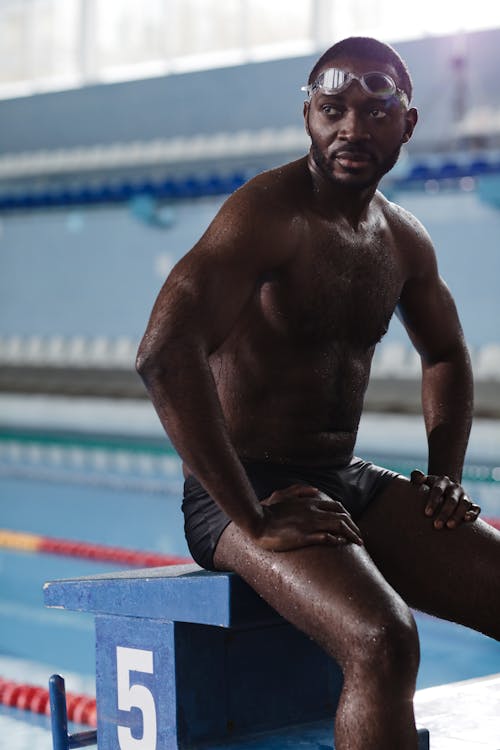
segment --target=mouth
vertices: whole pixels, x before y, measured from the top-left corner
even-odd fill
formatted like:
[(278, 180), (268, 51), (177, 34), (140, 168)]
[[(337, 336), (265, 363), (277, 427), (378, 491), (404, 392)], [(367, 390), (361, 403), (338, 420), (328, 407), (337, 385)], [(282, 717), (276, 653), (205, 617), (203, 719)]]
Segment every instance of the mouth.
[(338, 162), (340, 166), (347, 170), (360, 170), (365, 168), (371, 164), (374, 160), (373, 156), (369, 153), (365, 151), (357, 151), (343, 150), (341, 151), (337, 151), (334, 155), (334, 160)]

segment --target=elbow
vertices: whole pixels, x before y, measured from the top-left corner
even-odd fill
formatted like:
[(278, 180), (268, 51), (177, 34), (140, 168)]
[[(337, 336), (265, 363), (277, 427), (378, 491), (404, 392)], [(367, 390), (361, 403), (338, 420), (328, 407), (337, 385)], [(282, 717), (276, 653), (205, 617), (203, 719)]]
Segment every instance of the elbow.
[(161, 343), (154, 338), (146, 334), (140, 344), (137, 353), (135, 363), (136, 370), (146, 386), (155, 382), (176, 379), (178, 373), (188, 367), (186, 363), (192, 363), (198, 359), (198, 349), (190, 342), (180, 341), (176, 336), (162, 337)]
[(148, 369), (148, 358), (143, 351), (139, 349), (136, 355), (135, 364), (135, 369), (139, 376), (143, 379), (147, 369)]
[(145, 337), (141, 342), (136, 355), (135, 366), (137, 372), (145, 384), (152, 379), (154, 375), (164, 368), (164, 359), (151, 343)]
[[(135, 365), (136, 371), (148, 390), (160, 383), (164, 385), (167, 381), (175, 383), (181, 371), (186, 372), (192, 367), (196, 367), (209, 356), (209, 343), (203, 326), (198, 319), (190, 310), (172, 310), (168, 309), (152, 315), (149, 323), (144, 333), (136, 354)], [(183, 307), (181, 301), (178, 306)]]

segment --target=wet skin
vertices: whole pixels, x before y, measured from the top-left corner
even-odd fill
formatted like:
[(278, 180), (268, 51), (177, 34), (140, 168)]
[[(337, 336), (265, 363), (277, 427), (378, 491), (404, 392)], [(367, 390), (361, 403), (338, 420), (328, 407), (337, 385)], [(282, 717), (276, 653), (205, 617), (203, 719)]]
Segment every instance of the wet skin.
[[(391, 166), (416, 125), (416, 110), (403, 108), (397, 99), (386, 102), (369, 97), (355, 81), (338, 96), (315, 94), (303, 110), (312, 145), (309, 156), (255, 178), (230, 197), (199, 242), (176, 266), (157, 298), (138, 356), (138, 367), (162, 422), (184, 462), (186, 473), (193, 473), (232, 520), (219, 541), (214, 558), (218, 568), (237, 571), (280, 612), (323, 645), (344, 667), (345, 685), (335, 727), (337, 748), (417, 748), (412, 703), (418, 659), (418, 641), (408, 604), (463, 622), (499, 638), (497, 585), (489, 571), (500, 570), (500, 535), (476, 520), (478, 510), (461, 489), (460, 480), (472, 413), (472, 382), (470, 365), (454, 303), (438, 272), (430, 238), (417, 220), (376, 191), (378, 180)], [(429, 445), (428, 475), (414, 474), (411, 481), (395, 479), (355, 524), (341, 503), (308, 486), (281, 490), (259, 505), (238, 459), (243, 458), (310, 464), (344, 464), (352, 455), (373, 353), (396, 310), (422, 358), (424, 414)], [(378, 69), (397, 77), (391, 65), (345, 58), (334, 64), (357, 73)], [(455, 571), (461, 586), (453, 587), (453, 575), (442, 571)]]

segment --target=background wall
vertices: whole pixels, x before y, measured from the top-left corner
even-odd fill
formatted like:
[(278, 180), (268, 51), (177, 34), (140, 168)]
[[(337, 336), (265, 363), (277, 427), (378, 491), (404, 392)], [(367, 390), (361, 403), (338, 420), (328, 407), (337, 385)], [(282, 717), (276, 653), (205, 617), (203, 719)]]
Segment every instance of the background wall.
[[(174, 205), (171, 210), (171, 225), (164, 229), (149, 226), (136, 217), (129, 206), (97, 209), (78, 209), (12, 214), (2, 219), (1, 261), (4, 271), (0, 276), (0, 335), (41, 336), (129, 337), (138, 340), (144, 329), (155, 297), (170, 268), (193, 245), (210, 221), (223, 198), (207, 198)], [(500, 257), (500, 212), (478, 200), (477, 194), (465, 192), (432, 195), (409, 192), (394, 196), (425, 224), (435, 243), (441, 271), (456, 298), (469, 344), (476, 347), (498, 340)], [(406, 334), (396, 320), (385, 340), (406, 340)]]
[[(87, 366), (88, 362), (133, 371), (133, 355), (160, 287), (175, 262), (197, 241), (229, 192), (219, 180), (228, 178), (233, 187), (262, 170), (305, 154), (309, 145), (302, 126), (302, 85), (317, 56), (301, 56), (119, 83), (112, 83), (0, 101), (0, 360), (17, 367), (51, 364)], [(500, 63), (500, 30), (409, 40), (396, 45), (411, 69), (420, 118), (415, 135), (382, 188), (390, 198), (411, 210), (426, 226), (434, 240), (441, 272), (457, 301), (468, 345), (473, 353), (487, 352), (476, 372), (500, 380), (500, 306), (498, 299), (500, 216), (500, 150), (496, 146), (500, 122), (500, 91), (495, 80)], [(419, 375), (415, 361), (402, 354), (382, 371)], [(381, 348), (396, 342), (410, 348), (405, 332), (395, 319)], [(18, 369), (0, 381), (0, 389), (36, 387), (18, 384)], [(189, 187), (189, 179), (219, 182), (214, 189)], [(104, 342), (125, 341), (116, 356)], [(170, 181), (178, 187), (169, 193), (156, 188)], [(122, 192), (112, 201), (104, 194), (115, 189)], [(11, 195), (21, 197), (16, 208), (7, 202)], [(37, 388), (43, 388), (43, 378), (37, 376)]]
[[(175, 74), (151, 79), (85, 87), (80, 89), (0, 101), (0, 153), (30, 150), (170, 137), (285, 126), (300, 124), (303, 96), (300, 90), (317, 58), (315, 54), (293, 58), (252, 63), (219, 69)], [(455, 129), (457, 101), (457, 55), (467, 57), (463, 74), (465, 105), (468, 112), (483, 106), (495, 110), (500, 108), (500, 92), (496, 73), (500, 64), (500, 29), (455, 36), (431, 37), (394, 44), (407, 63), (413, 76), (415, 91), (414, 102), (421, 112), (421, 119), (412, 145), (414, 149), (449, 140)]]

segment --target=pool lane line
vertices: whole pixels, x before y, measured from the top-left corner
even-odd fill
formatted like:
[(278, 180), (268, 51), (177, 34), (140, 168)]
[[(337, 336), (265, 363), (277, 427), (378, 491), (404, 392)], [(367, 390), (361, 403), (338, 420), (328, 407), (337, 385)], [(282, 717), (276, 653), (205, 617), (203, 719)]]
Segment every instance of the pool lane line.
[[(124, 548), (100, 544), (57, 538), (0, 528), (0, 548), (15, 549), (23, 552), (44, 553), (95, 560), (101, 562), (110, 562), (139, 567), (157, 567), (193, 563), (192, 558)], [(500, 518), (492, 518), (484, 517), (484, 521), (500, 531)]]
[[(0, 704), (18, 709), (40, 714), (50, 715), (49, 690), (40, 686), (24, 683), (20, 683), (0, 677)], [(80, 694), (66, 693), (67, 716), (70, 721), (96, 728), (96, 698)]]
[(50, 447), (77, 448), (87, 449), (102, 448), (111, 452), (126, 451), (137, 453), (145, 452), (161, 456), (175, 456), (180, 461), (177, 453), (166, 437), (157, 438), (151, 437), (137, 437), (123, 438), (112, 434), (88, 435), (83, 433), (55, 432), (47, 433), (41, 430), (28, 430), (8, 429), (0, 427), (0, 444), (15, 443), (26, 446), (37, 445)]
[(110, 562), (140, 567), (156, 567), (183, 564), (192, 562), (191, 558), (137, 550), (72, 540), (55, 538), (45, 536), (6, 529), (0, 529), (0, 548), (13, 549), (25, 552), (45, 553)]
[[(66, 457), (70, 464), (75, 456), (83, 461), (98, 462), (102, 469), (101, 462), (105, 454), (108, 458), (103, 460), (108, 469), (112, 465), (117, 454), (128, 455), (128, 464), (132, 465), (138, 457), (171, 462), (180, 469), (181, 461), (176, 451), (166, 437), (140, 436), (120, 437), (113, 434), (89, 435), (65, 431), (45, 432), (41, 430), (27, 430), (2, 426), (0, 430), (0, 454), (8, 458), (7, 464), (21, 460), (33, 467), (39, 462), (30, 460), (31, 452), (44, 451), (44, 459), (51, 463), (51, 456), (57, 465)], [(489, 460), (486, 464), (466, 463), (461, 476), (464, 481), (500, 483), (500, 466)], [(373, 454), (371, 460), (404, 475), (409, 474), (419, 461), (403, 456), (392, 456)]]

